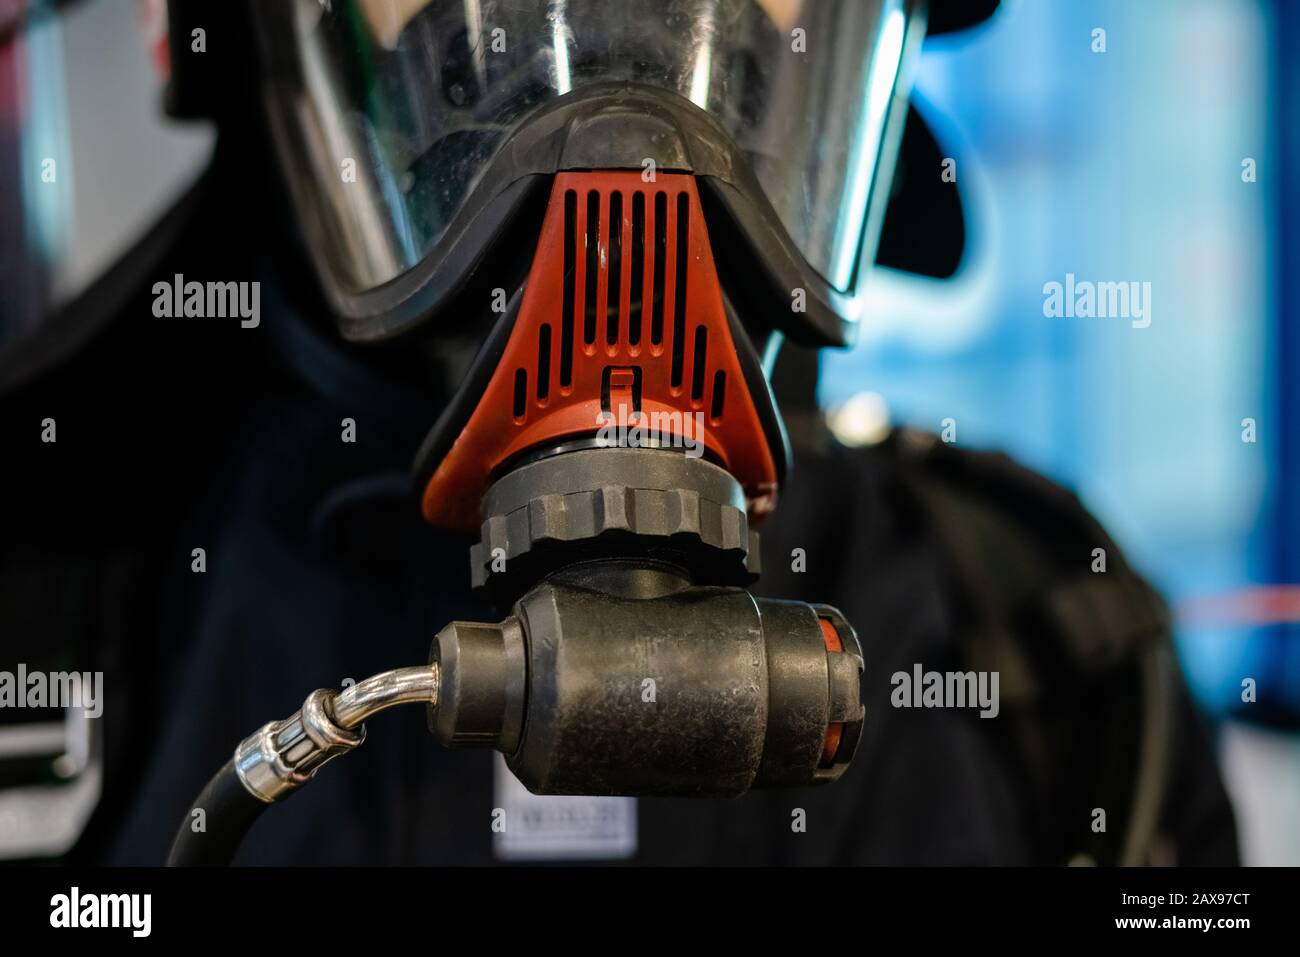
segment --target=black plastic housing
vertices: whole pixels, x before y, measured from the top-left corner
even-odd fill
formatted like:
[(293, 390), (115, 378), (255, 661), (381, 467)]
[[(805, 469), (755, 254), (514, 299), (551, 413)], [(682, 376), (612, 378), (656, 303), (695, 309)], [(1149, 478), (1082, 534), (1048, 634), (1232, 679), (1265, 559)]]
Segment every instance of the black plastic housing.
[[(647, 564), (605, 562), (574, 566), (537, 585), (516, 604), (512, 615), (497, 625), (457, 622), (442, 630), (434, 641), (432, 659), (439, 662), (446, 695), (430, 716), (431, 731), (447, 746), (491, 746), (505, 753), (512, 772), (535, 794), (725, 797), (764, 787), (797, 787), (833, 781), (842, 774), (856, 750), (864, 716), (859, 687), (862, 658), (856, 635), (834, 608), (755, 598), (744, 589), (695, 585), (672, 568)], [(824, 639), (822, 619), (832, 622), (843, 651), (829, 650)], [(827, 731), (832, 724), (840, 729), (830, 746)]]

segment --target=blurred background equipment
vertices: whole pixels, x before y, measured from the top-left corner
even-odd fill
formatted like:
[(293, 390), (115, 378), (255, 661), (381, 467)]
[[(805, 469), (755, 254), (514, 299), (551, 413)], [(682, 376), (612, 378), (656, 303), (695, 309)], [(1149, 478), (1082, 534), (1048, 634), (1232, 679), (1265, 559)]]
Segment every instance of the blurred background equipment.
[[(1176, 611), (1180, 662), (1202, 706), (1221, 719), (1226, 778), (1239, 814), (1244, 859), (1255, 864), (1300, 863), (1300, 479), (1300, 328), (1300, 250), (1295, 183), (1300, 173), (1300, 17), (1295, 4), (1265, 0), (1161, 0), (1139, 4), (1111, 1), (1086, 4), (1055, 2), (1008, 4), (975, 44), (927, 41), (913, 97), (954, 166), (966, 206), (967, 248), (954, 280), (943, 282), (877, 269), (857, 348), (823, 353), (822, 400), (840, 437), (861, 443), (893, 421), (940, 432), (950, 419), (959, 445), (998, 448), (1075, 489), (1141, 569), (1163, 590)], [(1151, 283), (1150, 319), (1045, 317), (1044, 286), (1069, 275), (1098, 282)]]
[(118, 264), (129, 261), (132, 276), (153, 266), (175, 232), (157, 226), (182, 199), (208, 165), (216, 134), (209, 125), (176, 123), (162, 112), (169, 68), (165, 44), (165, 0), (113, 3), (61, 0), (0, 0), (0, 291), (0, 394), (30, 380), (82, 346), (120, 305), (120, 295), (131, 283)]

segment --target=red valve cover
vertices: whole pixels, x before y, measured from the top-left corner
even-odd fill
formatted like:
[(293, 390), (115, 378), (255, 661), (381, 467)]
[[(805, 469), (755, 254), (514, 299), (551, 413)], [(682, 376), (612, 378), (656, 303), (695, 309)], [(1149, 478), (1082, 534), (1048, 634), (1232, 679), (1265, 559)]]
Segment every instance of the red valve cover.
[(689, 448), (701, 443), (711, 458), (734, 475), (747, 494), (751, 521), (758, 521), (775, 506), (777, 470), (740, 365), (725, 310), (694, 177), (688, 174), (659, 174), (654, 182), (644, 182), (639, 171), (557, 173), (517, 319), (501, 358), (475, 411), (424, 489), (421, 510), (431, 524), (473, 533), (479, 528), (479, 502), (503, 463), (534, 447), (600, 434), (610, 410), (614, 426), (649, 425)]

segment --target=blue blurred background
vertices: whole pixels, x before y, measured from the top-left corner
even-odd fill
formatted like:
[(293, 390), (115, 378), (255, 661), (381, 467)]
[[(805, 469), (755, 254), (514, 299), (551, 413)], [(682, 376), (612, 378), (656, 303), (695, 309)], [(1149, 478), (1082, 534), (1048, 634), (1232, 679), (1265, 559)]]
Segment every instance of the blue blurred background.
[[(959, 445), (1000, 448), (1075, 489), (1174, 606), (1181, 663), (1199, 701), (1220, 726), (1225, 767), (1238, 809), (1246, 859), (1253, 863), (1300, 863), (1300, 586), (1300, 332), (1295, 328), (1300, 279), (1296, 180), (1300, 177), (1300, 4), (1276, 0), (1118, 0), (1090, 4), (1039, 0), (1008, 4), (980, 33), (928, 41), (918, 74), (918, 105), (956, 166), (967, 216), (968, 244), (961, 272), (946, 283), (877, 270), (860, 344), (849, 352), (824, 354), (821, 403), (939, 432), (945, 419), (955, 420)], [(1044, 283), (1065, 282), (1067, 272), (1081, 280), (1151, 282), (1150, 325), (1140, 329), (1127, 319), (1045, 317)], [(1258, 701), (1242, 702), (1244, 678), (1256, 680)], [(1105, 52), (1094, 52), (1097, 28), (1105, 30)]]

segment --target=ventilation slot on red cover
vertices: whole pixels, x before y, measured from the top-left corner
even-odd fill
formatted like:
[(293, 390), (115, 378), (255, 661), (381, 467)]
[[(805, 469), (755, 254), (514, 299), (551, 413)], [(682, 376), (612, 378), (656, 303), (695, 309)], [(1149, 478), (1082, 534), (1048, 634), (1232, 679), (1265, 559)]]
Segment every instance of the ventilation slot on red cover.
[(686, 343), (685, 325), (686, 317), (686, 283), (689, 228), (689, 199), (685, 193), (679, 193), (676, 216), (676, 266), (673, 278), (674, 294), (673, 324), (672, 379), (673, 388), (681, 387)]
[(659, 192), (655, 195), (654, 214), (654, 277), (652, 305), (651, 343), (656, 346), (662, 343), (664, 327), (665, 283), (665, 275), (667, 255), (667, 198), (665, 193)]
[(724, 370), (718, 369), (714, 377), (711, 411), (710, 412), (711, 423), (715, 424), (721, 420), (724, 410), (724, 406), (726, 383), (726, 374)]
[(595, 342), (596, 337), (597, 317), (601, 304), (597, 293), (600, 274), (600, 251), (599, 222), (600, 194), (592, 189), (587, 195), (586, 238), (586, 293), (584, 299), (584, 341), (589, 345)]
[(548, 398), (549, 390), (551, 338), (551, 324), (543, 324), (539, 330), (538, 345), (537, 376), (537, 397), (539, 401), (544, 401)]
[(705, 374), (705, 367), (707, 356), (707, 328), (701, 325), (696, 328), (695, 337), (694, 363), (691, 395), (693, 402), (698, 403), (703, 398)]
[(618, 342), (621, 285), (623, 217), (622, 210), (622, 192), (615, 192), (610, 195), (609, 205), (608, 272), (607, 319), (606, 343), (612, 346)]
[(630, 265), (631, 280), (628, 325), (628, 340), (630, 345), (637, 346), (641, 338), (644, 288), (645, 245), (645, 195), (638, 191), (632, 197), (632, 257)]
[(574, 314), (576, 307), (576, 241), (577, 219), (577, 194), (573, 189), (565, 192), (564, 211), (563, 301), (561, 319), (561, 340), (559, 381), (562, 389), (569, 387), (572, 381), (572, 364), (574, 340)]

